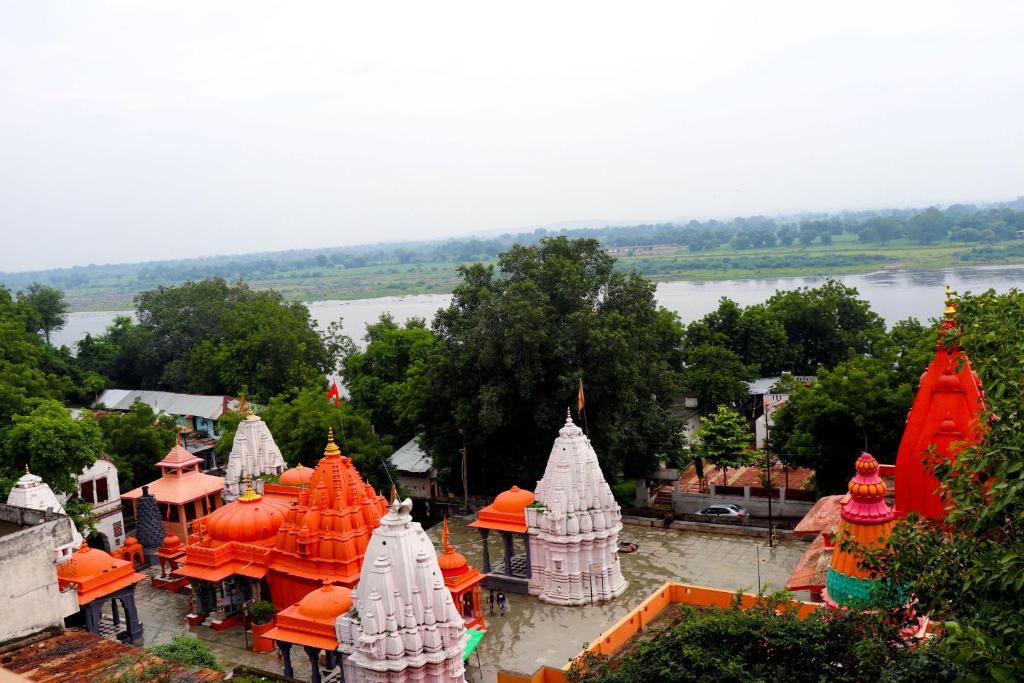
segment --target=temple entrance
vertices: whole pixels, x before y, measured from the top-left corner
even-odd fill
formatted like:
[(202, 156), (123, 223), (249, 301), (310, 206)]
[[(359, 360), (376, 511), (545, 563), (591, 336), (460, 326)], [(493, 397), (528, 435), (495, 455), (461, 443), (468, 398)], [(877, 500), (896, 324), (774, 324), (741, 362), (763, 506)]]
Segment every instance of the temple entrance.
[[(489, 529), (480, 528), (481, 537), (483, 542), (484, 572), (487, 576), (482, 585), (486, 588), (521, 594), (527, 594), (531, 572), (530, 565), (529, 534), (497, 530), (501, 543), (503, 552), (501, 560), (492, 564), (490, 554)], [(517, 539), (522, 546), (521, 553), (517, 548)]]
[(218, 582), (213, 582), (194, 578), (192, 582), (194, 609), (196, 614), (207, 615), (202, 624), (216, 628), (225, 627), (241, 618), (244, 605), (249, 602), (260, 599), (261, 591), (260, 581), (237, 575), (232, 575)]

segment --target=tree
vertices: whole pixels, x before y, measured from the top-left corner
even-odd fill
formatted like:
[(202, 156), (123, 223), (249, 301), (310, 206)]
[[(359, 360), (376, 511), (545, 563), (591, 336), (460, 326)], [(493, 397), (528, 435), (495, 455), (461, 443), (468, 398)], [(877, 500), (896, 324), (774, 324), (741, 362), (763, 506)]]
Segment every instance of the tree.
[(421, 421), (421, 413), (431, 394), (426, 372), (430, 358), (437, 348), (436, 338), (420, 318), (409, 319), (400, 327), (389, 314), (382, 314), (378, 322), (368, 325), (365, 339), (368, 343), (365, 351), (351, 354), (344, 360), (343, 375), (355, 408), (366, 414), (376, 428), (384, 434), (393, 436), (396, 443), (403, 443), (414, 436)]
[(924, 244), (929, 244), (944, 239), (948, 231), (948, 226), (945, 215), (935, 207), (931, 207), (914, 216), (907, 222), (906, 233), (910, 239)]
[(872, 553), (864, 548), (866, 569), (883, 574), (889, 583), (912, 591), (918, 611), (943, 622), (946, 634), (939, 646), (965, 671), (964, 680), (1012, 681), (1024, 678), (1024, 586), (1024, 425), (1020, 418), (1020, 407), (1024, 401), (1024, 370), (1019, 359), (1024, 356), (1024, 293), (1016, 290), (1000, 295), (990, 290), (979, 295), (960, 297), (957, 312), (958, 330), (944, 342), (958, 344), (971, 359), (972, 368), (984, 382), (986, 405), (980, 419), (985, 428), (981, 442), (961, 449), (952, 461), (934, 460), (935, 473), (953, 508), (940, 526), (909, 518), (898, 523), (886, 547)]
[(714, 412), (703, 416), (699, 427), (695, 433), (693, 450), (696, 456), (717, 466), (723, 473), (723, 484), (726, 483), (726, 469), (747, 466), (753, 463), (756, 456), (750, 449), (752, 438), (751, 432), (743, 417), (736, 411), (721, 404)]
[(686, 364), (683, 374), (684, 385), (698, 397), (698, 404), (703, 408), (722, 405), (735, 406), (748, 396), (748, 388), (746, 382), (754, 379), (756, 375), (754, 368), (745, 364), (737, 354), (722, 346), (703, 345), (693, 348), (686, 348), (684, 355)]
[(542, 473), (552, 442), (565, 418), (565, 407), (574, 402), (582, 378), (586, 395), (585, 426), (609, 478), (647, 474), (661, 457), (671, 459), (681, 447), (678, 437), (682, 426), (668, 408), (679, 392), (682, 361), (678, 348), (683, 330), (675, 315), (655, 305), (654, 286), (635, 273), (616, 272), (613, 259), (593, 240), (556, 237), (528, 247), (515, 246), (499, 255), (497, 268), (480, 264), (462, 267), (451, 306), (438, 312), (433, 325), (440, 347), (428, 369), (430, 394), (423, 417), (425, 445), (448, 482), (461, 484), (459, 449), (466, 447), (470, 482), (475, 491), (496, 491), (511, 484), (535, 481)]
[(723, 296), (717, 309), (687, 326), (684, 348), (684, 356), (691, 348), (707, 345), (724, 347), (737, 354), (743, 363), (752, 367), (752, 376), (742, 378), (751, 380), (753, 376), (770, 376), (788, 370), (791, 364), (791, 355), (787, 336), (781, 320), (762, 304), (753, 305), (742, 308), (732, 300)]
[(124, 490), (149, 482), (160, 474), (155, 465), (173, 446), (176, 440), (177, 428), (174, 417), (161, 413), (158, 417), (147, 404), (137, 400), (127, 412), (100, 416), (99, 423), (104, 436), (105, 451), (118, 465), (120, 487)]
[[(323, 455), (327, 440), (328, 429), (333, 429), (336, 441), (343, 452), (349, 457), (364, 479), (379, 491), (389, 491), (392, 482), (387, 473), (385, 460), (393, 451), (391, 444), (377, 435), (366, 418), (356, 414), (347, 406), (337, 406), (327, 401), (323, 391), (318, 387), (299, 391), (293, 398), (283, 394), (273, 398), (260, 413), (274, 437), (275, 441), (289, 465), (301, 464), (313, 468)], [(230, 413), (219, 422), (223, 432), (217, 446), (218, 454), (226, 456), (230, 452), (240, 415)]]
[[(245, 394), (257, 401), (268, 401), (270, 397), (318, 382), (325, 383), (324, 374), (335, 370), (340, 354), (348, 350), (347, 339), (339, 335), (337, 325), (321, 333), (303, 303), (285, 301), (279, 291), (253, 291), (245, 283), (230, 284), (219, 278), (143, 292), (136, 297), (138, 324), (123, 318), (115, 320), (104, 337), (86, 341), (87, 363), (106, 370), (116, 383), (134, 387), (212, 394)], [(109, 343), (117, 347), (117, 355), (110, 359)]]
[(28, 308), (31, 312), (29, 319), (29, 330), (35, 332), (42, 332), (47, 345), (49, 345), (51, 332), (61, 329), (65, 325), (67, 320), (68, 306), (65, 300), (63, 291), (37, 282), (29, 285), (26, 290), (18, 293), (18, 302)]
[(51, 399), (34, 400), (30, 413), (14, 416), (4, 439), (5, 458), (3, 468), (6, 479), (14, 478), (24, 471), (26, 466), (34, 473), (43, 478), (55, 492), (73, 493), (77, 489), (74, 476), (93, 464), (103, 452), (103, 439), (101, 429), (90, 414), (76, 420), (64, 406)]

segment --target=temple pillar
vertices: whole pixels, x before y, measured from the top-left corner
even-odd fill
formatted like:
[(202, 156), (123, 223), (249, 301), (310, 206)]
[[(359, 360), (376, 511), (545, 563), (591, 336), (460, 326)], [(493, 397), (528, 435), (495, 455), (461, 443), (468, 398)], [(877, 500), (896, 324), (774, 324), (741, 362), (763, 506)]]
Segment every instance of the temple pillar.
[(100, 635), (100, 626), (102, 602), (94, 601), (82, 606), (82, 610), (87, 630), (96, 635)]
[(526, 578), (532, 578), (532, 560), (530, 544), (530, 536), (528, 532), (523, 534), (526, 557)]
[(143, 625), (140, 623), (135, 602), (134, 586), (130, 586), (119, 598), (125, 611), (125, 620), (128, 632), (129, 642), (143, 644)]
[(336, 659), (336, 651), (332, 650), (325, 650), (325, 661), (327, 671), (333, 671), (337, 664)]
[(112, 599), (110, 603), (111, 606), (112, 618), (114, 625), (116, 626), (120, 625), (120, 619), (119, 612), (117, 606), (117, 599)]
[(514, 551), (513, 538), (511, 532), (501, 532), (505, 551), (504, 564), (505, 574), (508, 576), (512, 576), (512, 559)]
[(320, 649), (308, 646), (304, 646), (304, 650), (309, 658), (311, 669), (311, 683), (321, 683), (321, 676), (319, 662)]
[(294, 677), (294, 675), (290, 655), (292, 644), (284, 641), (275, 641), (282, 657), (283, 669), (283, 674), (287, 677)]
[(483, 545), (483, 571), (486, 575), (492, 571), (489, 552), (489, 544), (488, 539), (489, 533), (489, 529), (481, 528), (479, 530)]

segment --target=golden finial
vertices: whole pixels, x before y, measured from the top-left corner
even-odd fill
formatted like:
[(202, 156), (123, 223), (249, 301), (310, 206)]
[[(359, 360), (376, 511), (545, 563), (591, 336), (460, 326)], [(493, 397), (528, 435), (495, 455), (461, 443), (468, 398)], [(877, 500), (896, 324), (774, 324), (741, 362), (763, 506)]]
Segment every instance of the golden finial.
[(261, 497), (259, 493), (252, 487), (252, 479), (251, 476), (246, 478), (246, 489), (239, 498), (240, 501), (252, 501), (259, 500)]
[(329, 426), (328, 435), (328, 442), (324, 452), (324, 456), (336, 456), (341, 454), (341, 452), (334, 440), (333, 428)]
[(247, 412), (246, 415), (247, 415), (246, 419), (250, 420), (254, 420), (258, 418), (257, 417), (252, 408), (251, 405), (247, 408)]
[(956, 311), (956, 304), (953, 291), (948, 283), (945, 287), (945, 302), (944, 315), (947, 320), (951, 320), (955, 317)]
[(27, 462), (25, 465), (25, 473), (26, 475), (30, 474), (29, 464)]
[(570, 420), (571, 420), (571, 415), (570, 408), (571, 407), (567, 406), (566, 411), (566, 415), (567, 421)]

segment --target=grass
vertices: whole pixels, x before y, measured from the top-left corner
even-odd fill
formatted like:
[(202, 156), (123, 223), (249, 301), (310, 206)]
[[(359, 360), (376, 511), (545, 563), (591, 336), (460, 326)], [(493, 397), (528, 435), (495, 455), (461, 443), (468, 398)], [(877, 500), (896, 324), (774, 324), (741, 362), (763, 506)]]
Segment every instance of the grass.
[[(738, 250), (728, 247), (695, 253), (682, 246), (665, 246), (634, 254), (618, 255), (618, 267), (623, 270), (637, 270), (649, 279), (658, 281), (689, 280), (699, 281), (864, 273), (885, 269), (929, 269), (990, 264), (1024, 263), (1020, 241), (1002, 243), (980, 253), (971, 251), (980, 245), (947, 242), (924, 246), (900, 239), (884, 245), (859, 243), (854, 235), (835, 236), (831, 245), (792, 246)], [(346, 268), (336, 265), (296, 268), (277, 272), (270, 276), (251, 278), (253, 287), (278, 289), (288, 298), (307, 301), (363, 299), (390, 296), (447, 293), (457, 284), (459, 262), (426, 262)], [(73, 311), (130, 310), (134, 294), (162, 285), (178, 284), (141, 278), (128, 266), (123, 269), (110, 268), (78, 286), (63, 286)]]

